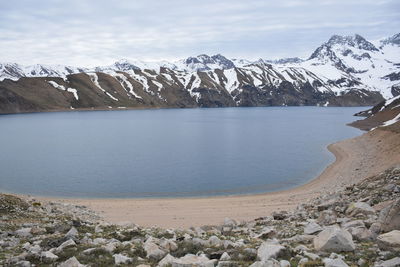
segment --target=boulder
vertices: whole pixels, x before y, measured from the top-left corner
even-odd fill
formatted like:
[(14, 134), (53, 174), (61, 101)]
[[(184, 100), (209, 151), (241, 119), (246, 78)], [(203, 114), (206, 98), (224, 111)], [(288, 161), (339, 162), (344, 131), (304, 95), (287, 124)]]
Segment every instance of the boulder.
[(49, 251), (44, 251), (46, 252), (42, 252), (40, 256), (42, 261), (45, 262), (51, 262), (56, 261), (59, 257), (56, 255)]
[(28, 238), (32, 236), (31, 232), (31, 228), (22, 228), (20, 229), (15, 231), (15, 235), (22, 238)]
[(374, 235), (371, 231), (364, 227), (351, 227), (353, 228), (349, 228), (348, 230), (354, 238), (355, 240), (362, 241), (370, 241), (374, 239)]
[(377, 241), (379, 248), (380, 248), (384, 250), (391, 250), (400, 251), (400, 231), (398, 230), (393, 230), (393, 231), (383, 234), (382, 234), (377, 237)]
[(170, 252), (176, 251), (178, 248), (177, 244), (174, 241), (170, 240), (161, 240), (160, 242), (160, 246), (162, 249), (167, 251)]
[(400, 265), (400, 257), (396, 257), (394, 258), (393, 258), (389, 260), (383, 261), (375, 264), (374, 267), (399, 267)]
[(227, 252), (224, 252), (221, 256), (219, 260), (222, 261), (227, 261), (231, 260), (231, 258)]
[(237, 225), (237, 222), (234, 220), (230, 218), (225, 218), (224, 221), (223, 225), (225, 226), (234, 227)]
[(222, 246), (223, 244), (223, 242), (216, 236), (212, 236), (208, 239), (208, 243), (210, 246), (217, 247)]
[(65, 238), (66, 237), (70, 239), (74, 238), (78, 236), (78, 232), (76, 228), (74, 227), (73, 227), (65, 234)]
[(394, 230), (400, 230), (400, 199), (395, 200), (393, 203), (382, 210), (379, 215), (379, 219), (381, 223), (381, 231), (386, 232)]
[(256, 238), (265, 239), (269, 239), (275, 236), (276, 234), (276, 230), (275, 232), (274, 228), (270, 227), (264, 227), (261, 231), (261, 233), (256, 236)]
[(155, 244), (152, 238), (150, 238), (145, 242), (143, 247), (146, 252), (147, 257), (154, 260), (158, 261), (162, 259), (167, 253), (166, 251), (160, 249), (157, 244)]
[(352, 236), (347, 230), (343, 230), (336, 226), (328, 227), (316, 236), (313, 241), (315, 249), (319, 251), (336, 252), (348, 251), (352, 251), (355, 249), (355, 245), (353, 241)]
[(350, 204), (345, 213), (351, 216), (355, 216), (359, 214), (368, 215), (376, 214), (375, 213), (375, 211), (368, 203), (364, 202), (356, 202)]
[(64, 242), (58, 247), (57, 246), (56, 251), (57, 253), (62, 251), (63, 250), (68, 247), (76, 246), (76, 243), (71, 239), (68, 240)]
[(167, 254), (158, 264), (157, 266), (159, 267), (163, 267), (171, 265), (172, 263), (176, 258), (172, 256), (169, 254)]
[(250, 265), (249, 267), (281, 267), (280, 261), (279, 263), (277, 260), (273, 259), (270, 260), (266, 261), (257, 261)]
[(72, 257), (62, 263), (57, 266), (59, 267), (85, 267), (85, 265), (80, 264), (80, 262), (74, 257)]
[(232, 261), (219, 261), (217, 267), (238, 267), (241, 266), (237, 263)]
[(317, 233), (323, 230), (321, 226), (315, 222), (311, 222), (307, 224), (304, 229), (304, 234), (307, 234), (308, 235)]
[(268, 241), (267, 242), (263, 242), (257, 251), (257, 259), (261, 261), (267, 261), (267, 260), (275, 258), (283, 254), (286, 250), (287, 249), (283, 246), (277, 243), (273, 243)]
[(171, 266), (174, 267), (214, 267), (216, 261), (208, 259), (205, 255), (201, 255), (199, 256), (191, 254), (188, 254), (183, 257), (176, 259), (173, 260)]
[(115, 264), (116, 265), (124, 264), (128, 264), (128, 263), (132, 262), (132, 258), (126, 256), (121, 254), (117, 254), (113, 255), (113, 256)]
[(327, 267), (348, 267), (350, 266), (346, 264), (343, 260), (339, 258), (334, 259), (328, 258), (326, 258), (322, 261), (324, 262), (324, 266)]

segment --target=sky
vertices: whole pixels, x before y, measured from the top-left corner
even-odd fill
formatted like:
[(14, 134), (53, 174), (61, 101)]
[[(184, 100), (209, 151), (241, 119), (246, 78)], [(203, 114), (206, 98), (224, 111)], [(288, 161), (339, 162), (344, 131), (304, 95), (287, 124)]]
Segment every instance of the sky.
[(230, 58), (263, 59), (276, 59), (286, 57), (296, 57), (306, 58), (322, 43), (328, 40), (332, 34), (351, 35), (357, 33), (369, 40), (375, 40), (393, 35), (400, 32), (400, 0), (394, 0), (202, 0), (63, 0), (14, 0), (12, 1), (0, 1), (0, 62), (16, 62), (22, 64), (59, 64), (77, 66), (88, 66), (107, 65), (119, 59), (135, 59), (151, 61), (162, 60), (175, 60), (201, 54), (222, 54)]

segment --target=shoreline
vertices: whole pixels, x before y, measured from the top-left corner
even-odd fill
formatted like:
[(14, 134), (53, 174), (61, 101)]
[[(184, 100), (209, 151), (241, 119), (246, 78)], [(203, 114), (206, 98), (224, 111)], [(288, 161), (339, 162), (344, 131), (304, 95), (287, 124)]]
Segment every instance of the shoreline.
[(85, 206), (99, 213), (106, 222), (117, 224), (133, 223), (147, 227), (156, 226), (164, 228), (178, 228), (185, 229), (191, 227), (220, 224), (227, 217), (240, 221), (247, 221), (269, 215), (274, 211), (289, 210), (293, 209), (300, 204), (321, 194), (332, 193), (343, 187), (353, 184), (383, 171), (400, 163), (400, 134), (382, 129), (378, 129), (353, 138), (344, 140), (328, 146), (328, 150), (333, 153), (336, 159), (333, 163), (326, 167), (319, 176), (303, 185), (287, 190), (249, 195), (183, 198), (129, 198), (119, 199), (115, 198), (97, 199), (64, 198), (44, 197), (34, 197), (40, 201), (53, 201)]

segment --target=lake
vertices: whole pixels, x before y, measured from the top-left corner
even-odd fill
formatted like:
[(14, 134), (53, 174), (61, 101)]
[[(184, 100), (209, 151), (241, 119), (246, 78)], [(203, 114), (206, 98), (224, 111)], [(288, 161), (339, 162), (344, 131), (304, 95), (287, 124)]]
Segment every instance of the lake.
[(209, 196), (259, 193), (287, 189), (303, 184), (316, 177), (326, 166), (334, 161), (334, 157), (326, 148), (328, 144), (358, 135), (362, 132), (345, 124), (357, 119), (352, 114), (367, 108), (305, 107), (266, 107), (260, 108), (179, 109), (102, 111), (83, 111), (8, 115), (0, 116), (0, 191), (5, 192), (47, 196), (98, 198)]

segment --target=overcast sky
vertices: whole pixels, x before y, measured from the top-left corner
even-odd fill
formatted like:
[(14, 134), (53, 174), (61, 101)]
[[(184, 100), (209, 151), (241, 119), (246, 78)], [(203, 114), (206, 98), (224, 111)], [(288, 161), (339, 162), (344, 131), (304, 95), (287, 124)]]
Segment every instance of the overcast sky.
[(297, 56), (308, 57), (315, 48), (334, 34), (350, 35), (358, 33), (370, 40), (378, 39), (398, 33), (400, 28), (400, 0), (394, 0), (203, 0), (95, 0), (91, 1), (79, 0), (24, 0), (0, 1), (0, 61), (15, 62), (26, 64), (40, 63), (51, 64), (66, 64), (80, 66), (88, 66), (109, 64), (119, 59), (172, 60), (205, 53), (210, 54), (220, 53), (230, 58), (246, 58), (250, 59), (267, 58), (272, 59)]

